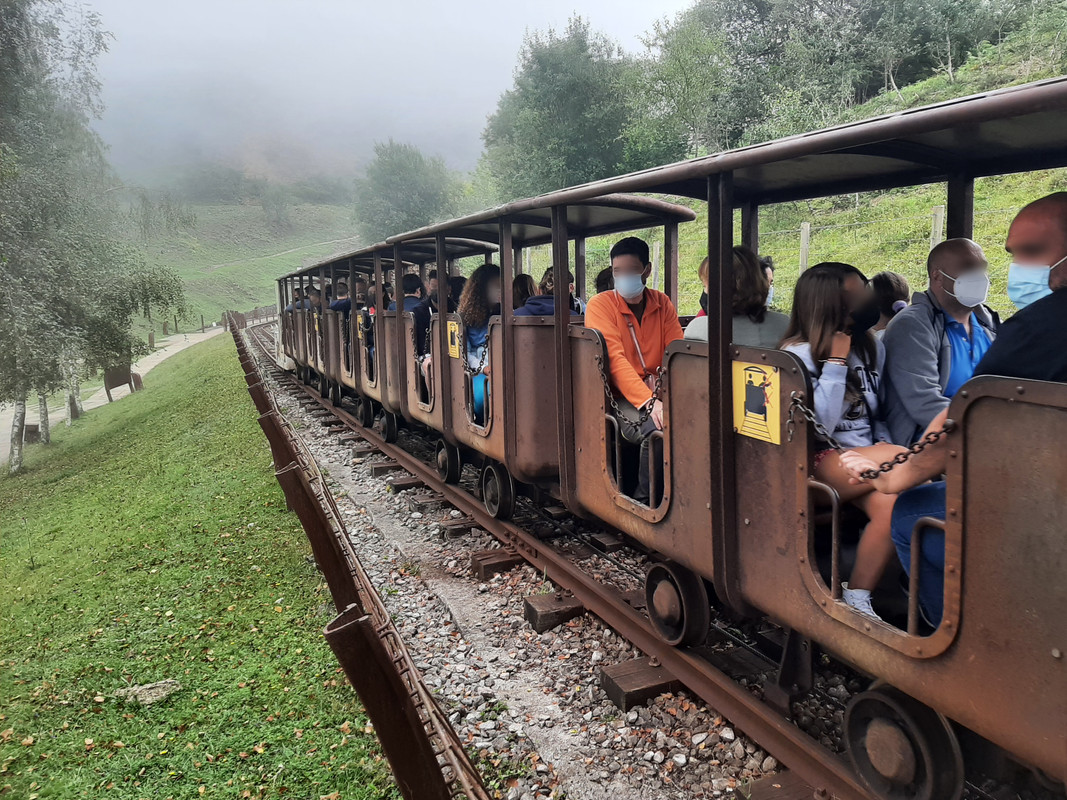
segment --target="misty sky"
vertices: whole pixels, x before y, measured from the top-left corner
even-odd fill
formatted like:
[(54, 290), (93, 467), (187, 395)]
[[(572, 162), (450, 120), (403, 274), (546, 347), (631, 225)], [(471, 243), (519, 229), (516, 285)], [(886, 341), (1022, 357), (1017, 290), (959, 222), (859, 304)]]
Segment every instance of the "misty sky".
[(100, 64), (106, 110), (97, 128), (111, 147), (111, 160), (126, 179), (146, 180), (174, 164), (201, 159), (221, 160), (258, 171), (350, 170), (367, 158), (373, 141), (394, 137), (443, 156), (454, 169), (472, 169), (481, 150), (481, 132), (501, 93), (509, 88), (525, 30), (565, 27), (569, 17), (577, 12), (633, 53), (641, 49), (639, 39), (658, 17), (673, 16), (693, 0), (655, 0), (633, 5), (612, 0), (540, 0), (528, 4), (511, 0), (459, 0), (455, 2), (398, 0), (184, 0), (180, 3), (143, 0), (85, 0), (116, 38)]

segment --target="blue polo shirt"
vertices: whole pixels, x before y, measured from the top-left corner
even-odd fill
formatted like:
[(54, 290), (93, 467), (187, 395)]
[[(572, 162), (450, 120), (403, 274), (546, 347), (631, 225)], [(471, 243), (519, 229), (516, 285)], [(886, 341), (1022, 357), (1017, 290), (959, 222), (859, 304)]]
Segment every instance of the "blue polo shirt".
[(977, 320), (976, 315), (972, 312), (970, 317), (971, 335), (967, 334), (965, 327), (945, 312), (946, 333), (951, 347), (951, 360), (949, 380), (945, 389), (945, 395), (950, 398), (971, 378), (978, 363), (989, 349), (991, 342), (987, 333)]

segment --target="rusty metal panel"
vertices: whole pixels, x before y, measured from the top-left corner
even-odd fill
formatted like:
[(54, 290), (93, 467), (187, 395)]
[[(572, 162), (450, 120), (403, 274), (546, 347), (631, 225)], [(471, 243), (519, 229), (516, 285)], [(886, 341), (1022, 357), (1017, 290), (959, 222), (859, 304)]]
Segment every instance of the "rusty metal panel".
[(325, 374), (333, 383), (340, 384), (342, 375), (341, 370), (343, 342), (341, 338), (341, 327), (344, 316), (335, 311), (325, 310), (322, 315), (323, 363)]
[(574, 487), (575, 513), (598, 517), (656, 551), (710, 578), (714, 573), (714, 541), (707, 483), (710, 472), (707, 415), (692, 414), (692, 408), (707, 408), (707, 344), (688, 341), (673, 342), (667, 349), (665, 386), (664, 477), (664, 500), (657, 509), (649, 509), (633, 502), (619, 491), (609, 467), (608, 407), (595, 355), (604, 353), (603, 341), (597, 331), (572, 327), (570, 332), (576, 473)]
[(386, 410), (395, 414), (401, 413), (401, 390), (399, 370), (397, 328), (399, 311), (394, 311), (379, 312), (381, 340), (375, 342), (379, 353), (379, 365), (384, 366), (380, 390), (380, 401)]
[(513, 450), (508, 453), (508, 468), (517, 480), (533, 483), (559, 477), (558, 441), (552, 434), (554, 425), (546, 425), (546, 421), (559, 420), (554, 350), (555, 338), (553, 318), (517, 317), (511, 323), (512, 349), (507, 358), (515, 363), (514, 379), (511, 385), (502, 388), (511, 395), (514, 412), (515, 438)]
[[(422, 382), (421, 368), (416, 359), (417, 352), (414, 319), (410, 314), (404, 314), (401, 320), (403, 332), (401, 338), (401, 355), (407, 375), (405, 386), (405, 395), (404, 412), (406, 417), (420, 422), (434, 429), (440, 429), (440, 411), (439, 404), (435, 402), (435, 383), (429, 387), (428, 402), (424, 402), (420, 389)], [(431, 320), (430, 339), (431, 353), (433, 348), (433, 320)]]

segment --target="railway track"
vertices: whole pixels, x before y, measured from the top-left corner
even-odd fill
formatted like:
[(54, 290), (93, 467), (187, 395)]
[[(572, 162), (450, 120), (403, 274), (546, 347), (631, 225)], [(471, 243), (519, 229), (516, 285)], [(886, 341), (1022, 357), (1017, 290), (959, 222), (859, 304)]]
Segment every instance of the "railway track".
[[(655, 631), (634, 592), (593, 577), (565, 543), (584, 543), (585, 559), (591, 553), (634, 579), (642, 579), (631, 566), (603, 551), (588, 530), (528, 502), (522, 502), (513, 521), (502, 521), (490, 515), (467, 481), (451, 485), (441, 479), (434, 464), (434, 444), (414, 436), (406, 442), (411, 450), (386, 441), (376, 429), (364, 427), (344, 404), (336, 405), (280, 367), (273, 357), (273, 328), (271, 323), (248, 327), (247, 334), (276, 384), (311, 405), (327, 411), (343, 425), (497, 539), (504, 549), (521, 557), (606, 624), (767, 750), (793, 773), (787, 782), (776, 776), (752, 784), (750, 797), (871, 799), (840, 750), (839, 737), (830, 748), (775, 711), (762, 698), (761, 686), (778, 668), (775, 651), (783, 645), (780, 631), (772, 626), (744, 627), (716, 618), (702, 647), (679, 649), (666, 644)], [(834, 709), (837, 721), (844, 712), (844, 703), (823, 689), (815, 688), (805, 699)], [(994, 789), (969, 780), (964, 796), (970, 800), (990, 800), (1004, 796)]]

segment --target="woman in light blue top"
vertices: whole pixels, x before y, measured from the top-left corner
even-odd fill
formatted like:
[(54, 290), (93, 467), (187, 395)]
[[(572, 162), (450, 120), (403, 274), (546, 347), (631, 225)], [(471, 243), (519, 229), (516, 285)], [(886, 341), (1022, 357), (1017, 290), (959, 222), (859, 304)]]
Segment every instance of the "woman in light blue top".
[(475, 421), (480, 425), (484, 423), (486, 387), (490, 370), (488, 346), (488, 333), (489, 321), (492, 316), (500, 314), (501, 283), (501, 272), (499, 266), (492, 264), (483, 264), (474, 271), (465, 285), (456, 310), (464, 323), (467, 366), (475, 372), (472, 377), (473, 410)]
[[(857, 450), (879, 463), (890, 459), (899, 449), (887, 444), (888, 436), (879, 408), (881, 379), (884, 363), (884, 348), (870, 331), (880, 316), (865, 275), (853, 266), (836, 262), (823, 262), (802, 273), (796, 285), (791, 320), (781, 348), (798, 356), (807, 368), (813, 387), (812, 408), (819, 423), (843, 448)], [(836, 489), (842, 501), (851, 503), (865, 512), (870, 520), (860, 540), (851, 579), (842, 585), (844, 602), (863, 614), (878, 618), (871, 605), (871, 593), (895, 552), (889, 532), (895, 496), (872, 492), (868, 485), (854, 485), (825, 439), (819, 444), (813, 467), (814, 477)]]

